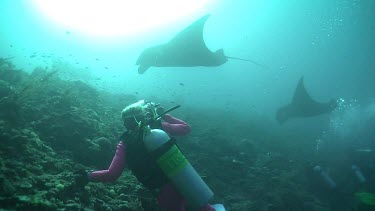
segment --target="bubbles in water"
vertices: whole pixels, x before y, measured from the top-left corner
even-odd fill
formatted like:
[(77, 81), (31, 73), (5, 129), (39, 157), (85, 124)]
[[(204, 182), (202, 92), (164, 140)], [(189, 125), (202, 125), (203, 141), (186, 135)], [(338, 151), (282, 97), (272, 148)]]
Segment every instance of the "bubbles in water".
[(347, 101), (343, 99), (338, 100), (338, 106), (333, 112), (331, 116), (330, 123), (330, 129), (329, 133), (340, 139), (350, 141), (352, 142), (361, 140), (362, 143), (371, 141), (373, 134), (373, 128), (375, 125), (375, 99), (366, 104), (362, 106), (356, 99)]
[(337, 135), (342, 138), (347, 136), (352, 133), (353, 130), (357, 130), (360, 125), (360, 106), (357, 100), (353, 99), (353, 100), (346, 101), (343, 99), (339, 99), (338, 103), (338, 107), (333, 111), (330, 121), (330, 130), (336, 135)]
[(285, 70), (286, 66), (284, 65), (282, 66), (280, 66), (280, 70)]
[(318, 31), (313, 41), (313, 45), (317, 45), (324, 44), (331, 39), (335, 38), (337, 34), (341, 33), (342, 28), (346, 25), (355, 25), (359, 20), (358, 16), (361, 12), (361, 4), (360, 0), (338, 0), (334, 1), (330, 1), (329, 5), (326, 9), (324, 15), (320, 21), (320, 31)]
[(318, 152), (319, 151), (321, 146), (323, 142), (323, 140), (318, 138), (316, 141), (316, 151)]

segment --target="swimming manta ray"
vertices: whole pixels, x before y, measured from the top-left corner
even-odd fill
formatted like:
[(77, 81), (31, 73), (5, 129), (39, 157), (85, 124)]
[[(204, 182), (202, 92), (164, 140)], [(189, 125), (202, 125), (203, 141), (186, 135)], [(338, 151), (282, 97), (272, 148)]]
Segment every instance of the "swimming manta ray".
[(235, 59), (249, 61), (259, 65), (261, 65), (251, 60), (225, 56), (222, 48), (214, 52), (210, 51), (205, 44), (203, 37), (203, 31), (204, 25), (210, 15), (206, 15), (195, 22), (180, 32), (168, 42), (165, 44), (150, 47), (144, 50), (139, 57), (135, 65), (139, 65), (138, 69), (138, 73), (142, 74), (150, 67), (187, 67), (204, 66), (209, 67), (222, 65), (228, 61), (228, 59)]
[(301, 118), (317, 116), (318, 115), (332, 112), (337, 106), (336, 100), (332, 100), (326, 103), (321, 103), (316, 101), (310, 97), (305, 88), (303, 81), (303, 76), (299, 81), (297, 86), (291, 103), (278, 109), (276, 116), (277, 121), (281, 124), (289, 119), (294, 118)]

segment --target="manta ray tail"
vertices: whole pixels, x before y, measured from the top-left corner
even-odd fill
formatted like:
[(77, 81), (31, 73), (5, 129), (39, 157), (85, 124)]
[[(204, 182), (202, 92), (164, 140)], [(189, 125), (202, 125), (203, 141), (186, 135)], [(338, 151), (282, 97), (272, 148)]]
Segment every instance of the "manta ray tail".
[(267, 67), (259, 63), (249, 59), (237, 58), (238, 57), (225, 56), (226, 58), (231, 59), (239, 60), (243, 61), (247, 61), (252, 63), (258, 66), (260, 66), (264, 68), (268, 68)]

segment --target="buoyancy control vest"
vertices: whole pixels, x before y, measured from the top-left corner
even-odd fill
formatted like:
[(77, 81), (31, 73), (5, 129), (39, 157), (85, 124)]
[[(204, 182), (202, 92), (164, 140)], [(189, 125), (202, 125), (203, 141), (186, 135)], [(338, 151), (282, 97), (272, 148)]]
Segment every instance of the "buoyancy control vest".
[(138, 180), (140, 182), (147, 188), (151, 190), (154, 190), (161, 187), (169, 181), (167, 177), (163, 172), (156, 162), (156, 158), (172, 147), (176, 142), (174, 138), (170, 140), (160, 148), (154, 151), (150, 152), (147, 150), (143, 141), (143, 131), (141, 134), (130, 131), (125, 131), (120, 138), (126, 145), (125, 149), (126, 153), (126, 161), (129, 168)]

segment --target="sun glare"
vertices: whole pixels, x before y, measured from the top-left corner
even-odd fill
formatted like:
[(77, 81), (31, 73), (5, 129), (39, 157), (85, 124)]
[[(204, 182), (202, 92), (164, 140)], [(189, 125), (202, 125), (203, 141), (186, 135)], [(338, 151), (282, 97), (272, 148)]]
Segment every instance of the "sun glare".
[(167, 24), (172, 23), (177, 20), (186, 17), (202, 10), (206, 7), (210, 0), (34, 0), (33, 3), (37, 9), (46, 15), (48, 19), (60, 24), (68, 30), (78, 31), (90, 36), (109, 37), (120, 37), (132, 35), (139, 33), (146, 32), (156, 27)]

